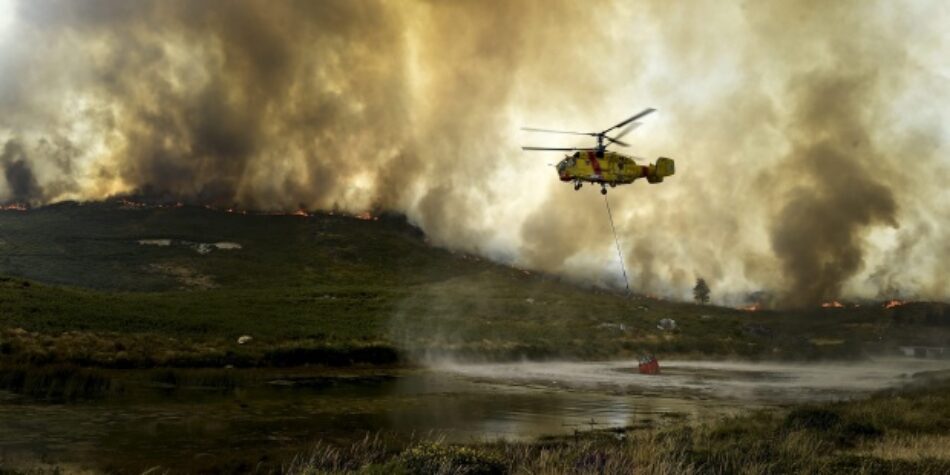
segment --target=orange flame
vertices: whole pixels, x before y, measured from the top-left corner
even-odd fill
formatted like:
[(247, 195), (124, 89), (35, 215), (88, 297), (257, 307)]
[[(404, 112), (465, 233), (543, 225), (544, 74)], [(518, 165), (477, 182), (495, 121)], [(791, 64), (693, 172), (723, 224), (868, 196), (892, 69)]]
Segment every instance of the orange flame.
[(371, 215), (368, 211), (364, 211), (364, 212), (354, 215), (355, 218), (362, 220), (370, 220), (377, 221), (378, 217)]
[(739, 310), (750, 312), (754, 312), (762, 310), (762, 306), (760, 303), (756, 302), (748, 306), (738, 307), (738, 311)]
[(842, 308), (845, 306), (839, 302), (835, 300), (836, 301), (826, 302), (821, 304), (822, 309), (823, 308)]
[(897, 299), (893, 299), (884, 303), (883, 307), (886, 309), (889, 309), (897, 307), (905, 304), (906, 302)]
[(0, 210), (5, 211), (19, 211), (23, 212), (29, 209), (27, 205), (20, 203), (10, 203), (12, 204), (4, 205), (0, 206)]

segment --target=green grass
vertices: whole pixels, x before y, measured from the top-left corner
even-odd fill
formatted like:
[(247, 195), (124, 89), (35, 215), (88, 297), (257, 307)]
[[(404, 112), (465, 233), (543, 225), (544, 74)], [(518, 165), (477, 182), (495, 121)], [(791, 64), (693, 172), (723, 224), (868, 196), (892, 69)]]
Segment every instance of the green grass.
[[(429, 355), (472, 359), (561, 358), (591, 359), (629, 357), (649, 352), (661, 355), (782, 359), (850, 358), (893, 349), (899, 343), (937, 344), (950, 338), (950, 309), (944, 304), (916, 303), (885, 311), (878, 304), (856, 308), (757, 313), (623, 295), (429, 246), (421, 232), (394, 215), (371, 221), (331, 214), (309, 217), (232, 214), (195, 207), (126, 210), (114, 203), (56, 205), (26, 212), (0, 212), (0, 276), (0, 311), (0, 360), (116, 367), (185, 366), (386, 363)], [(141, 246), (139, 239), (171, 239), (190, 242), (237, 242), (243, 248), (200, 255), (188, 245)], [(655, 327), (660, 318), (675, 318), (679, 327), (670, 333)], [(236, 345), (241, 334), (255, 337), (250, 345)]]

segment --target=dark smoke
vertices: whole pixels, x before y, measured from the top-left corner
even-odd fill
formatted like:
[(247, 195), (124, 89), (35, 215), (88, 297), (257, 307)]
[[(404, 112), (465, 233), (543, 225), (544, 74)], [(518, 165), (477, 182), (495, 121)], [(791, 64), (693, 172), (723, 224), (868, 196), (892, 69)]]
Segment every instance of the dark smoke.
[[(41, 139), (30, 148), (20, 139), (11, 139), (6, 142), (0, 155), (0, 166), (3, 170), (8, 193), (0, 196), (0, 202), (11, 202), (30, 205), (40, 205), (48, 202), (52, 199), (67, 193), (76, 191), (77, 185), (72, 177), (73, 163), (80, 152), (72, 143), (61, 137), (51, 140)], [(35, 163), (44, 166), (55, 173), (56, 177), (40, 185), (34, 169)]]
[(34, 175), (22, 145), (17, 140), (10, 140), (4, 145), (3, 152), (0, 156), (0, 163), (4, 170), (4, 174), (9, 190), (9, 199), (14, 202), (21, 203), (36, 203), (42, 199), (42, 191)]
[(792, 123), (793, 149), (780, 166), (786, 183), (794, 183), (794, 187), (780, 197), (771, 229), (772, 248), (781, 261), (789, 284), (786, 304), (810, 305), (840, 297), (844, 282), (862, 268), (864, 251), (863, 237), (867, 228), (875, 223), (896, 226), (897, 205), (892, 191), (867, 169), (886, 160), (881, 153), (873, 148), (864, 123), (861, 109), (872, 95), (866, 90), (874, 84), (868, 77), (849, 78), (833, 77), (828, 79), (809, 77), (799, 81), (807, 86), (800, 89), (796, 102), (797, 110)]
[(686, 299), (697, 274), (707, 279), (715, 302), (738, 305), (746, 294), (778, 294), (783, 304), (809, 305), (835, 297), (892, 295), (944, 299), (950, 295), (944, 264), (950, 256), (947, 201), (950, 80), (946, 81), (945, 5), (938, 1), (897, 7), (876, 1), (670, 2), (475, 1), (293, 0), (20, 0), (11, 32), (0, 36), (0, 131), (6, 187), (0, 187), (0, 201), (44, 202), (135, 194), (157, 199), (278, 210), (310, 209), (389, 210), (405, 213), (438, 244), (606, 285), (619, 285), (619, 267), (601, 196), (588, 187), (575, 193), (546, 167), (558, 154), (525, 154), (518, 144), (590, 145), (565, 138), (517, 135), (519, 125), (594, 131), (650, 105), (660, 110), (628, 137), (635, 147), (622, 150), (653, 160), (659, 154), (677, 159), (677, 174), (662, 185), (634, 184), (609, 194), (631, 282), (637, 291)]
[[(65, 85), (75, 93), (108, 100), (110, 107), (85, 120), (96, 121), (95, 128), (115, 140), (109, 150), (114, 176), (128, 192), (194, 202), (291, 209), (302, 202), (313, 208), (329, 208), (341, 201), (342, 188), (351, 176), (370, 171), (385, 158), (386, 150), (399, 149), (407, 138), (402, 33), (390, 7), (376, 1), (280, 2), (250, 1), (67, 1), (20, 2), (20, 16), (43, 40), (65, 47), (80, 47), (84, 72), (78, 83)], [(58, 69), (37, 57), (38, 66)]]

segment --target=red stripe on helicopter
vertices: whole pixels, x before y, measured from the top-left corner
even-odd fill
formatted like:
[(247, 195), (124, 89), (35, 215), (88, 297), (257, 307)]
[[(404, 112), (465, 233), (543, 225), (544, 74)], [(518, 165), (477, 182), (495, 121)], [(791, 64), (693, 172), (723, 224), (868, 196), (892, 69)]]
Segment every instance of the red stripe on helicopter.
[(600, 165), (597, 160), (596, 156), (596, 152), (590, 150), (588, 153), (589, 160), (595, 173), (598, 177), (601, 176), (601, 169)]

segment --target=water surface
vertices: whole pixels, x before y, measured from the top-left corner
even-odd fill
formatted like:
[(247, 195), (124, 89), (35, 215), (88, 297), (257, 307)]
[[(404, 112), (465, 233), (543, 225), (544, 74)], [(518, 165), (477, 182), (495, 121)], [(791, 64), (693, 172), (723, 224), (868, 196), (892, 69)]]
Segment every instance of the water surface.
[(894, 359), (850, 364), (796, 364), (663, 361), (660, 376), (637, 375), (635, 362), (582, 363), (530, 363), (463, 365), (443, 363), (422, 371), (403, 371), (341, 377), (275, 374), (238, 389), (180, 388), (175, 389), (133, 388), (125, 394), (66, 404), (41, 401), (0, 392), (0, 460), (40, 460), (73, 466), (132, 471), (158, 466), (189, 470), (208, 460), (266, 457), (269, 452), (299, 451), (318, 440), (341, 442), (380, 432), (394, 436), (469, 441), (500, 439), (521, 440), (591, 429), (666, 424), (679, 419), (708, 420), (754, 408), (775, 407), (800, 402), (862, 397), (875, 390), (906, 384), (918, 372), (950, 369), (950, 361)]

